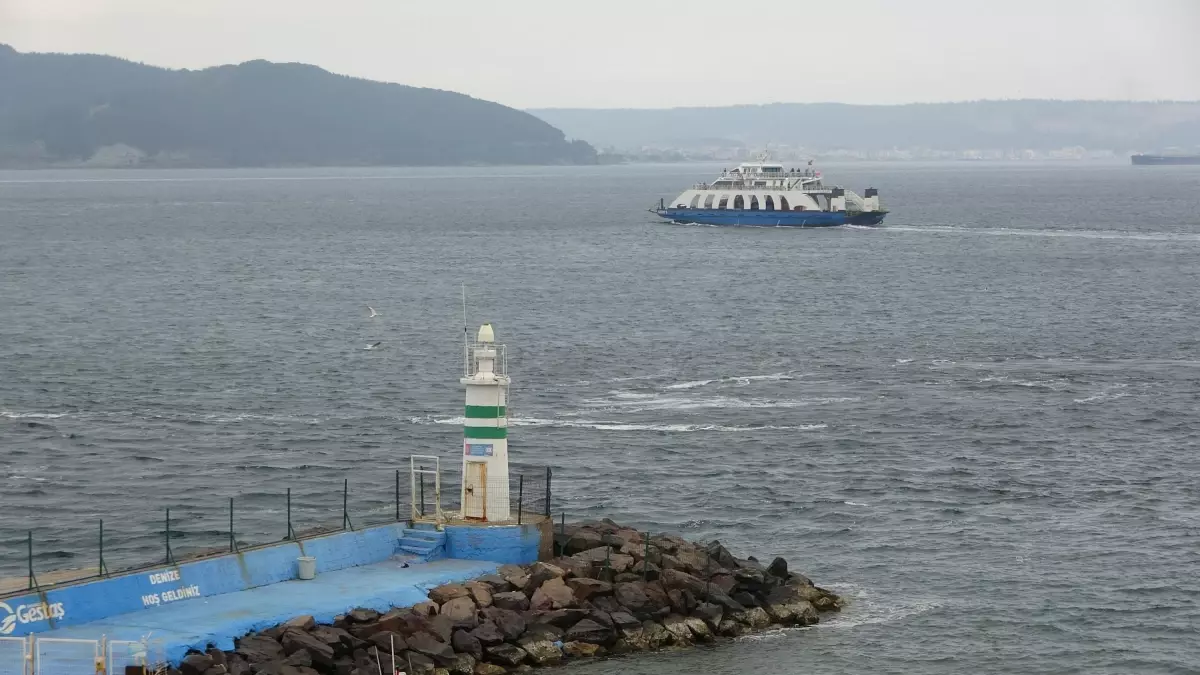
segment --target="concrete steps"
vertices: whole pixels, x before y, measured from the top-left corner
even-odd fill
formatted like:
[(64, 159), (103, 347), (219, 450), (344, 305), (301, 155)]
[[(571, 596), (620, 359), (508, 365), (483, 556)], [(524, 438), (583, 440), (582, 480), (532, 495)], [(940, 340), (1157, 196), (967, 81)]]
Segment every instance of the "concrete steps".
[(430, 526), (417, 525), (413, 528), (405, 528), (402, 532), (402, 536), (399, 542), (399, 550), (423, 561), (437, 560), (445, 557), (445, 533), (437, 530)]

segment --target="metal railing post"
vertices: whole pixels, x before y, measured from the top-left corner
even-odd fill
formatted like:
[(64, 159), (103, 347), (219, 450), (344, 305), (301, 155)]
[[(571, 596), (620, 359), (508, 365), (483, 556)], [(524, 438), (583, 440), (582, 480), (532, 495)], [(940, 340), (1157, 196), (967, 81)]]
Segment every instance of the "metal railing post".
[(422, 464), (418, 468), (420, 473), (418, 474), (419, 478), (419, 511), (421, 516), (425, 516), (424, 505), (425, 507), (424, 484), (424, 468)]
[(173, 564), (174, 560), (170, 545), (170, 510), (168, 506), (165, 510), (165, 524), (164, 537), (166, 556), (166, 564)]
[(522, 525), (523, 497), (523, 475), (518, 476), (518, 520), (517, 518), (518, 525)]
[(395, 472), (395, 520), (400, 522), (400, 471), (398, 468)]
[(551, 494), (552, 472), (551, 467), (547, 466), (546, 469), (546, 484), (545, 497), (546, 501), (545, 506), (545, 515), (548, 519), (551, 515)]
[(295, 532), (292, 525), (291, 512), (291, 488), (289, 487), (286, 491), (286, 508), (287, 528), (284, 540), (296, 540)]
[(348, 478), (344, 479), (343, 502), (343, 517), (342, 528), (344, 531), (348, 527), (351, 531), (355, 530), (348, 514)]
[(647, 582), (648, 572), (648, 568), (650, 563), (649, 559), (650, 555), (650, 533), (648, 530), (645, 534), (645, 541), (643, 565), (643, 570), (642, 574), (643, 578), (643, 582)]
[(237, 548), (234, 524), (234, 498), (230, 497), (229, 520), (230, 552), (236, 552)]
[(27, 531), (27, 548), (28, 570), (28, 589), (32, 590), (39, 587), (34, 571), (33, 560), (32, 530)]
[(98, 576), (104, 577), (107, 573), (107, 569), (104, 559), (104, 528), (103, 519), (100, 519), (99, 526), (99, 559)]

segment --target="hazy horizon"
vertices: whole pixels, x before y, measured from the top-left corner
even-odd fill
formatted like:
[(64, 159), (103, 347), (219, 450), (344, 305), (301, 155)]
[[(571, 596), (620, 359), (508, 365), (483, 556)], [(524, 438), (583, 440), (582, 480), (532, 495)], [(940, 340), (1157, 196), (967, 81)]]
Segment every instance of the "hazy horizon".
[(1127, 3), (1066, 0), (1052, 4), (1021, 0), (999, 4), (973, 0), (930, 0), (900, 4), (866, 0), (829, 5), (777, 4), (755, 12), (730, 12), (728, 3), (706, 0), (676, 3), (617, 0), (594, 6), (529, 0), (514, 5), (464, 1), (453, 6), (417, 5), (371, 0), (336, 6), (309, 0), (261, 0), (247, 7), (230, 0), (212, 0), (201, 5), (179, 5), (143, 0), (0, 0), (0, 41), (24, 52), (102, 53), (162, 67), (195, 69), (259, 59), (312, 64), (343, 75), (455, 91), (519, 108), (656, 108), (832, 102), (871, 105), (1017, 99), (1141, 101), (1200, 101), (1200, 44), (1191, 35), (1200, 24), (1200, 3), (1179, 0)]

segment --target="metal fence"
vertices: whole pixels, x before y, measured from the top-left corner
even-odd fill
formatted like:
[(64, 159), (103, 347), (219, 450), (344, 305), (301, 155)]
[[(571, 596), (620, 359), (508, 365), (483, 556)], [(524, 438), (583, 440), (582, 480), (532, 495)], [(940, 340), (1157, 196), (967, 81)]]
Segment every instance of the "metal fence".
[(22, 638), (0, 638), (0, 675), (123, 675), (128, 667), (143, 667), (145, 672), (155, 672), (156, 667), (165, 662), (165, 651), (162, 640), (125, 641), (49, 638), (30, 636)]
[[(324, 490), (286, 488), (188, 504), (176, 504), (149, 511), (141, 518), (112, 526), (111, 521), (97, 520), (92, 534), (78, 535), (79, 527), (69, 537), (60, 532), (27, 530), (23, 547), (0, 552), (0, 570), (7, 570), (8, 578), (0, 579), (0, 597), (28, 590), (44, 590), (53, 586), (246, 549), (254, 546), (307, 538), (333, 532), (409, 520), (414, 511), (429, 512), (435, 499), (434, 476), (426, 474), (409, 475), (406, 469), (382, 472), (369, 477), (344, 478), (330, 481)], [(532, 514), (549, 515), (552, 471), (547, 467), (512, 464), (508, 486), (488, 486), (494, 495), (507, 488), (514, 520), (522, 521)], [(459, 509), (462, 480), (460, 466), (442, 467), (441, 492), (444, 509)], [(39, 537), (53, 543), (53, 551), (43, 554), (39, 549)]]
[[(467, 519), (510, 520), (520, 524), (535, 516), (549, 517), (552, 491), (552, 470), (548, 467), (535, 467), (524, 465), (510, 465), (508, 480), (489, 478), (485, 475), (468, 475), (464, 490), (464, 477), (457, 467), (448, 472), (443, 471), (440, 480), (440, 506), (442, 510)], [(422, 465), (414, 473), (413, 511), (415, 516), (433, 517), (438, 506), (435, 502), (436, 479), (432, 472), (426, 473)], [(510, 507), (507, 519), (498, 512), (499, 505), (506, 501)]]
[(29, 661), (29, 643), (23, 638), (0, 637), (0, 675), (26, 675)]

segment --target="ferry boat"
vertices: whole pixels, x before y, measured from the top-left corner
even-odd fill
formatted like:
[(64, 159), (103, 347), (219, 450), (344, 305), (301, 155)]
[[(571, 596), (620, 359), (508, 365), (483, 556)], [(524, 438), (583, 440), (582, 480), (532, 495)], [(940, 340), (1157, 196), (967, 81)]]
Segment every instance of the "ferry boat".
[(821, 173), (813, 168), (811, 159), (805, 169), (789, 168), (782, 164), (768, 163), (764, 157), (760, 161), (743, 163), (733, 170), (723, 170), (720, 176), (709, 183), (700, 183), (685, 191), (669, 203), (663, 200), (651, 211), (664, 218), (675, 222), (715, 225), (781, 227), (813, 227), (846, 225), (879, 225), (888, 211), (881, 207), (878, 192), (875, 188), (867, 188), (862, 196), (840, 186), (825, 186)]

